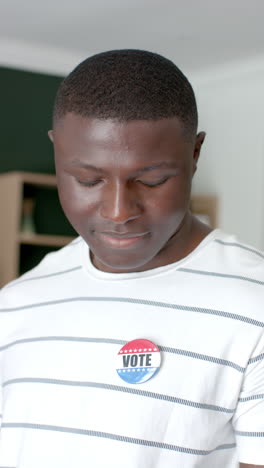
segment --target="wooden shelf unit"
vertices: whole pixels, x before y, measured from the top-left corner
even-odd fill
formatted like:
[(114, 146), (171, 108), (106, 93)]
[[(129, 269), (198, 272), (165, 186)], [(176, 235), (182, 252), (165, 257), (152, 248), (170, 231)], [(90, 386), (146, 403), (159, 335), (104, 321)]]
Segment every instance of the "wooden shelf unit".
[(74, 237), (63, 236), (53, 235), (39, 234), (35, 234), (19, 233), (18, 238), (20, 243), (23, 244), (40, 246), (61, 247), (67, 245), (70, 241), (74, 239)]
[(23, 205), (24, 189), (24, 185), (30, 185), (38, 187), (56, 188), (56, 175), (21, 172), (9, 172), (0, 174), (0, 214), (1, 218), (0, 239), (0, 287), (19, 276), (20, 252), (21, 245), (25, 244), (35, 246), (62, 247), (71, 241), (74, 237), (40, 234), (31, 234), (20, 232)]
[[(24, 191), (24, 185), (30, 185), (38, 187), (56, 188), (56, 176), (54, 175), (24, 172), (9, 172), (0, 174), (0, 215), (1, 219), (0, 236), (0, 287), (19, 276), (20, 250), (22, 245), (60, 247), (65, 245), (75, 238), (68, 236), (48, 235), (39, 233), (31, 234), (20, 232), (23, 205)], [(211, 226), (216, 228), (217, 206), (217, 200), (215, 196), (199, 195), (193, 195), (191, 201), (191, 209), (194, 214), (206, 216)]]
[(207, 217), (209, 225), (213, 228), (217, 228), (217, 222), (218, 202), (217, 197), (213, 195), (207, 196), (209, 195), (192, 195), (191, 199), (191, 203), (190, 207), (192, 212), (199, 217)]

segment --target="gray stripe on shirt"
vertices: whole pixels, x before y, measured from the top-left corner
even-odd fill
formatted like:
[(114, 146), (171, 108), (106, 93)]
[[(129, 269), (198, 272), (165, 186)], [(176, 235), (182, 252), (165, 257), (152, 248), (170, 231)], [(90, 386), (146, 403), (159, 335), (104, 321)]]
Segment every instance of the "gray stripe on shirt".
[(247, 397), (239, 398), (238, 402), (245, 402), (254, 400), (258, 399), (262, 399), (264, 398), (264, 394), (257, 394), (255, 395), (249, 396)]
[(18, 379), (13, 379), (3, 382), (2, 386), (5, 387), (15, 384), (33, 383), (40, 384), (52, 384), (66, 386), (96, 388), (106, 390), (118, 391), (155, 399), (162, 400), (187, 406), (198, 409), (202, 409), (216, 411), (226, 413), (234, 413), (235, 409), (231, 409), (219, 406), (204, 403), (200, 403), (193, 401), (175, 397), (168, 395), (127, 387), (109, 384), (99, 383), (95, 382), (79, 381), (62, 380), (58, 379), (42, 378), (16, 378)]
[(259, 355), (250, 359), (249, 358), (248, 364), (251, 364), (260, 360), (264, 359), (264, 353), (263, 353)]
[(260, 437), (258, 438), (264, 437), (264, 432), (251, 432), (239, 431), (235, 431), (235, 434), (239, 436), (252, 437), (257, 437), (255, 438)]
[[(125, 340), (112, 339), (108, 338), (101, 338), (79, 337), (57, 336), (48, 336), (46, 337), (41, 337), (27, 338), (19, 340), (12, 342), (0, 347), (0, 352), (17, 345), (37, 342), (56, 341), (69, 342), (92, 343), (115, 344), (122, 345), (127, 344)], [(160, 351), (179, 355), (195, 359), (202, 360), (216, 364), (230, 367), (238, 371), (243, 373), (245, 370), (245, 368), (240, 366), (234, 362), (212, 356), (202, 354), (180, 349), (169, 347), (156, 345), (159, 347)]]
[(18, 428), (39, 430), (43, 430), (60, 432), (69, 433), (88, 436), (93, 437), (105, 438), (115, 440), (121, 442), (130, 443), (144, 446), (157, 448), (180, 452), (192, 455), (208, 455), (218, 450), (232, 449), (237, 445), (233, 443), (220, 445), (210, 450), (202, 450), (183, 447), (165, 443), (161, 442), (157, 442), (148, 440), (129, 437), (116, 434), (102, 432), (100, 431), (94, 431), (85, 429), (73, 428), (58, 426), (42, 424), (20, 423), (3, 423), (2, 428)]
[(0, 352), (17, 345), (37, 342), (58, 341), (66, 342), (95, 343), (114, 344), (123, 345), (127, 343), (125, 340), (122, 340), (107, 338), (79, 337), (67, 336), (46, 336), (42, 337), (35, 337), (16, 340), (0, 347)]
[(207, 355), (201, 354), (179, 349), (162, 346), (158, 346), (161, 351), (166, 352), (182, 355), (186, 356), (187, 357), (198, 359), (217, 364), (230, 367), (233, 368), (238, 371), (243, 373), (245, 370), (245, 368), (231, 361), (226, 360)]
[(38, 280), (48, 278), (65, 274), (80, 270), (83, 267), (80, 265), (69, 269), (52, 273), (44, 275), (29, 277), (31, 278), (20, 279), (22, 280), (19, 279), (13, 283), (13, 282), (7, 285), (6, 288), (9, 288), (25, 282)]
[(132, 298), (114, 297), (106, 297), (100, 296), (98, 297), (76, 297), (49, 301), (10, 308), (6, 308), (0, 309), (0, 312), (12, 312), (29, 309), (41, 307), (51, 306), (75, 302), (107, 302), (126, 303), (144, 305), (148, 306), (172, 309), (183, 311), (212, 315), (235, 320), (241, 321), (248, 324), (260, 327), (264, 327), (264, 322), (261, 322), (252, 318), (232, 313), (219, 310), (203, 308), (199, 307), (168, 303), (148, 300)]
[(240, 280), (249, 282), (260, 285), (264, 285), (264, 281), (257, 280), (255, 279), (237, 275), (226, 274), (209, 271), (197, 270), (185, 268), (179, 268), (178, 271), (194, 274), (201, 275), (216, 277), (217, 277)]
[(216, 242), (220, 244), (228, 246), (237, 247), (242, 249), (253, 253), (259, 256), (264, 259), (264, 254), (259, 251), (258, 251), (254, 249), (239, 243), (235, 242), (230, 242), (224, 241), (220, 239), (214, 239), (214, 242)]

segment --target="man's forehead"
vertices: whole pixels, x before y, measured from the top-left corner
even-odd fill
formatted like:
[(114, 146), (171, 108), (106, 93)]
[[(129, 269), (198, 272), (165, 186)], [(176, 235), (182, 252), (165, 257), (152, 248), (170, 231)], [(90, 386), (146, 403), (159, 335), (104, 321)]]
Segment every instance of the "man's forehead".
[(140, 174), (155, 170), (170, 170), (180, 166), (185, 163), (192, 151), (192, 147), (182, 135), (181, 123), (174, 119), (121, 121), (109, 119), (92, 119), (68, 113), (55, 129), (55, 154), (56, 160), (74, 169), (102, 172), (108, 172), (114, 170), (123, 170), (130, 174)]
[(125, 121), (114, 119), (101, 119), (86, 117), (71, 113), (67, 113), (64, 117), (60, 118), (56, 123), (54, 127), (54, 135), (59, 138), (63, 136), (63, 139), (84, 140), (88, 143), (101, 146), (112, 144), (116, 141), (118, 145), (121, 143), (129, 146), (142, 141), (155, 144), (156, 145), (162, 143), (163, 140), (167, 141), (170, 137), (174, 142), (183, 138), (183, 126), (181, 122), (178, 118), (169, 118), (157, 120), (135, 120)]

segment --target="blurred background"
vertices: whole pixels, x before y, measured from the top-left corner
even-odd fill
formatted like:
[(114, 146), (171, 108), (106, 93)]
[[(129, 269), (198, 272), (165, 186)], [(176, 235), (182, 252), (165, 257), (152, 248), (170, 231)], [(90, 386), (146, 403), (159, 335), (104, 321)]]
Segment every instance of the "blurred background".
[[(22, 272), (31, 267), (45, 252), (66, 242), (61, 236), (61, 243), (38, 241), (34, 244), (17, 238), (20, 228), (27, 234), (38, 232), (48, 235), (75, 236), (60, 211), (56, 193), (46, 188), (54, 185), (54, 180), (48, 179), (28, 180), (27, 173), (40, 175), (54, 174), (52, 147), (46, 134), (51, 125), (52, 107), (56, 90), (62, 78), (83, 59), (95, 53), (115, 48), (140, 48), (160, 53), (175, 62), (191, 81), (197, 97), (199, 114), (199, 130), (205, 130), (207, 134), (193, 188), (193, 194), (217, 198), (216, 226), (236, 234), (244, 241), (264, 250), (264, 0), (132, 0), (44, 0), (0, 0), (0, 124), (0, 203), (2, 231), (1, 243), (2, 265), (6, 262), (6, 252), (15, 249), (16, 262), (20, 261), (19, 271)], [(16, 183), (6, 178), (9, 171), (17, 171)], [(16, 239), (12, 245), (6, 245), (6, 238), (11, 236), (16, 231)], [(24, 219), (28, 213), (34, 217), (29, 221)]]

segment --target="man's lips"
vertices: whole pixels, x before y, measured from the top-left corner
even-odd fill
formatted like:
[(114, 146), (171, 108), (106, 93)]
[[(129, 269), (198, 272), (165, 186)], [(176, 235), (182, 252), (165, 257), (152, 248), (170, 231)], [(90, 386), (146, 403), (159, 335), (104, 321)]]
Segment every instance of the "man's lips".
[(106, 235), (110, 237), (121, 239), (128, 238), (141, 237), (147, 234), (148, 232), (135, 233), (129, 232), (125, 232), (123, 233), (115, 231), (104, 231), (100, 234)]
[(139, 233), (127, 233), (123, 234), (111, 232), (101, 232), (103, 233), (99, 233), (99, 236), (102, 241), (106, 244), (112, 247), (119, 248), (124, 248), (132, 246), (141, 241), (148, 233), (149, 232)]

